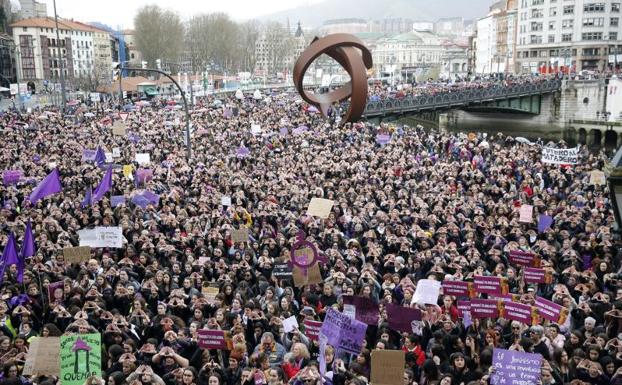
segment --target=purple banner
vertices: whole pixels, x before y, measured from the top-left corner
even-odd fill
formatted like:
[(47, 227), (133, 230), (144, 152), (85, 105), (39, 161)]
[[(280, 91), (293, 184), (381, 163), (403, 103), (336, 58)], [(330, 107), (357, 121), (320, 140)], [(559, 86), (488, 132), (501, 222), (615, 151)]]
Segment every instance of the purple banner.
[(494, 372), (490, 375), (490, 381), (491, 385), (534, 385), (540, 383), (542, 359), (542, 355), (517, 351), (500, 349), (495, 348), (493, 351), (493, 364)]
[(387, 304), (386, 307), (388, 322), (390, 328), (398, 331), (411, 333), (413, 332), (412, 323), (414, 321), (422, 321), (422, 314), (420, 309), (403, 307), (398, 305), (391, 304)]
[(483, 293), (497, 295), (503, 294), (507, 293), (507, 285), (503, 285), (502, 279), (501, 277), (487, 276), (474, 276), (474, 284), (475, 290), (479, 293)]
[(205, 349), (211, 349), (226, 350), (228, 349), (226, 340), (225, 335), (225, 331), (221, 330), (216, 330), (200, 329), (196, 332), (198, 332), (198, 344), (200, 348)]
[(337, 352), (344, 352), (354, 354), (359, 354), (363, 347), (367, 325), (333, 309), (329, 308), (319, 333), (326, 337), (327, 343), (333, 346)]
[(126, 203), (126, 199), (125, 196), (121, 195), (119, 195), (113, 196), (115, 195), (111, 196), (111, 206), (114, 208), (121, 204), (125, 204)]
[(528, 325), (532, 325), (532, 308), (530, 305), (514, 302), (504, 302), (504, 318), (510, 320), (514, 320)]
[(524, 280), (528, 283), (551, 283), (552, 276), (545, 271), (547, 270), (540, 268), (535, 268), (525, 267), (523, 271)]
[(346, 313), (345, 309), (346, 305), (353, 306), (355, 313), (355, 319), (368, 325), (378, 325), (379, 313), (379, 306), (374, 301), (370, 299), (365, 297), (353, 296), (349, 296), (343, 295), (344, 313)]
[(22, 176), (22, 171), (20, 170), (5, 170), (3, 173), (3, 181), (4, 185), (16, 184), (21, 178)]
[(463, 318), (464, 312), (470, 312), (471, 310), (471, 302), (468, 300), (458, 300), (457, 303), (458, 315)]
[(449, 295), (461, 297), (472, 297), (471, 287), (469, 282), (461, 281), (456, 281), (446, 280), (441, 283), (444, 295)]
[(536, 255), (533, 253), (520, 250), (510, 250), (509, 261), (515, 265), (528, 266), (532, 266), (536, 267)]
[(496, 318), (499, 316), (499, 312), (498, 305), (496, 300), (488, 299), (483, 299), (475, 298), (471, 300), (471, 307), (470, 312), (473, 318)]
[(566, 319), (562, 319), (562, 315), (566, 309), (562, 306), (546, 299), (538, 296), (537, 295), (535, 303), (535, 307), (537, 308), (539, 315), (546, 319), (556, 323), (563, 323)]

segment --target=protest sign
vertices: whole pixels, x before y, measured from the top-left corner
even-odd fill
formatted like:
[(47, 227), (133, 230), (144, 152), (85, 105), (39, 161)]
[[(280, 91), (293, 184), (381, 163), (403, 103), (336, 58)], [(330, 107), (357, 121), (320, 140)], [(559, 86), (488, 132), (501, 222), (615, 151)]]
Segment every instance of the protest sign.
[(490, 377), (490, 381), (491, 385), (535, 385), (540, 383), (542, 357), (540, 354), (528, 353), (518, 351), (493, 348), (493, 365), (494, 370)]
[(117, 158), (121, 157), (121, 152), (120, 148), (116, 147), (114, 149), (113, 147), (112, 154), (113, 158)]
[(83, 385), (90, 376), (97, 376), (101, 377), (101, 337), (99, 333), (91, 334), (67, 335), (60, 337), (60, 380), (62, 385)]
[(554, 164), (578, 164), (578, 159), (579, 147), (572, 148), (568, 149), (559, 149), (548, 147), (542, 147), (542, 153), (541, 160), (543, 163)]
[(258, 134), (260, 134), (262, 131), (261, 126), (258, 124), (251, 124), (251, 133), (255, 135)]
[(363, 343), (365, 336), (367, 325), (333, 309), (328, 307), (324, 321), (320, 330), (320, 334), (325, 336), (327, 343), (333, 346), (337, 352), (343, 352), (351, 354), (359, 354), (363, 347)]
[(122, 228), (120, 227), (106, 227), (100, 226), (93, 229), (85, 229), (78, 231), (79, 239), (79, 246), (88, 246), (94, 248), (102, 248), (106, 247), (111, 248), (122, 248), (123, 239)]
[(401, 350), (373, 350), (371, 354), (371, 383), (374, 385), (399, 385), (404, 383), (403, 378), (404, 374), (405, 356), (405, 352)]
[(519, 222), (526, 223), (530, 223), (532, 222), (533, 210), (533, 206), (531, 205), (521, 205), (519, 213), (520, 217), (519, 218)]
[(245, 158), (249, 156), (250, 155), (250, 151), (247, 147), (243, 146), (240, 146), (236, 151), (236, 156), (239, 158)]
[(198, 336), (198, 344), (200, 348), (205, 349), (210, 349), (227, 350), (228, 348), (225, 332), (224, 330), (216, 330), (200, 329), (197, 330)]
[(551, 226), (553, 222), (553, 217), (548, 215), (542, 214), (540, 214), (538, 220), (538, 232), (541, 233), (545, 232), (547, 229), (551, 228)]
[(148, 169), (139, 168), (136, 172), (135, 179), (136, 177), (136, 183), (139, 184), (144, 184), (153, 179), (153, 171), (152, 169)]
[(282, 321), (283, 328), (285, 333), (288, 333), (298, 329), (299, 326), (297, 320), (295, 316), (290, 316), (292, 317), (287, 318)]
[(540, 261), (536, 254), (529, 252), (517, 249), (510, 251), (509, 256), (509, 261), (514, 264), (524, 266), (539, 267)]
[(417, 282), (416, 290), (414, 294), (412, 299), (411, 304), (435, 304), (438, 302), (438, 298), (440, 291), (441, 286), (441, 282), (436, 280), (426, 279), (422, 279)]
[(322, 324), (322, 322), (320, 321), (316, 321), (305, 319), (303, 323), (305, 330), (305, 336), (311, 340), (316, 341), (318, 340), (318, 338)]
[(133, 165), (124, 165), (123, 168), (123, 173), (124, 177), (129, 178), (127, 179), (132, 179), (133, 167)]
[(112, 126), (112, 134), (115, 136), (125, 136), (126, 134), (126, 126), (123, 122), (119, 121), (115, 121), (113, 125)]
[(26, 360), (23, 369), (22, 374), (31, 376), (34, 375), (57, 376), (60, 374), (60, 337), (38, 337), (31, 340)]
[(532, 306), (529, 305), (511, 301), (502, 301), (503, 307), (503, 318), (510, 320), (514, 320), (523, 323), (527, 325), (531, 325), (533, 321)]
[(475, 298), (471, 300), (470, 314), (474, 318), (497, 318), (499, 315), (499, 308), (497, 300), (489, 299), (485, 299)]
[(398, 331), (411, 333), (413, 330), (412, 322), (417, 322), (422, 320), (422, 313), (420, 309), (403, 307), (398, 305), (390, 304), (390, 303), (385, 306), (387, 313), (388, 324), (391, 329)]
[(148, 153), (137, 153), (135, 156), (135, 161), (140, 165), (145, 165), (150, 164), (150, 154)]
[(213, 305), (215, 302), (216, 297), (219, 293), (219, 288), (217, 287), (203, 286), (202, 289), (202, 293), (205, 299), (207, 300), (208, 304)]
[(346, 306), (353, 311), (353, 318), (368, 325), (377, 325), (379, 317), (379, 305), (369, 298), (357, 296), (353, 296), (343, 295), (344, 313), (346, 313)]
[(391, 142), (391, 136), (388, 134), (378, 134), (376, 137), (376, 142), (381, 145), (385, 145)]
[(310, 267), (306, 269), (306, 275), (304, 270), (295, 266), (292, 270), (292, 276), (294, 283), (295, 287), (302, 287), (308, 285), (317, 284), (322, 282), (321, 272), (319, 268), (319, 263), (316, 263)]
[(22, 177), (22, 171), (20, 170), (5, 170), (3, 173), (3, 181), (4, 185), (16, 184)]
[(105, 152), (105, 162), (108, 163), (112, 163), (113, 161), (113, 153), (111, 152)]
[(534, 268), (526, 267), (523, 271), (524, 280), (528, 283), (545, 283), (549, 284), (552, 283), (552, 274), (551, 272), (541, 268)]
[(509, 290), (509, 286), (507, 282), (507, 278), (503, 277), (487, 276), (474, 276), (474, 286), (475, 290), (479, 293), (491, 294), (495, 295), (506, 294)]
[(247, 242), (249, 239), (249, 229), (243, 226), (239, 228), (241, 229), (233, 229), (231, 235), (231, 240), (234, 242)]
[(540, 316), (546, 319), (556, 323), (563, 324), (567, 318), (568, 314), (568, 309), (560, 305), (541, 297), (536, 296), (535, 306)]
[(314, 216), (324, 219), (328, 218), (334, 204), (334, 201), (332, 200), (320, 198), (312, 198), (307, 211), (307, 215)]
[(605, 173), (603, 171), (597, 170), (593, 170), (590, 174), (590, 179), (589, 184), (592, 185), (598, 186), (605, 185), (606, 183)]
[(62, 281), (57, 281), (59, 282), (54, 282), (49, 284), (47, 289), (48, 291), (48, 299), (50, 304), (61, 302), (63, 301), (64, 293), (64, 282)]
[(97, 150), (84, 149), (83, 152), (81, 160), (84, 161), (95, 161)]
[(465, 312), (470, 312), (471, 308), (471, 302), (468, 300), (458, 300), (456, 306), (458, 311), (458, 315), (462, 318)]
[(442, 289), (444, 295), (450, 295), (460, 297), (474, 297), (475, 295), (473, 284), (469, 282), (461, 281), (444, 280), (441, 284)]
[(63, 249), (63, 255), (66, 263), (80, 263), (86, 261), (90, 258), (91, 248), (88, 246), (84, 246), (80, 247), (71, 247)]
[(288, 263), (279, 263), (274, 265), (274, 267), (272, 271), (272, 276), (278, 279), (288, 279), (292, 278), (292, 269), (289, 265)]
[(221, 199), (221, 205), (226, 206), (231, 206), (232, 202), (231, 197), (229, 196), (222, 196)]
[(111, 197), (111, 207), (114, 208), (121, 204), (125, 204), (126, 203), (126, 199), (124, 195), (114, 195), (112, 196)]

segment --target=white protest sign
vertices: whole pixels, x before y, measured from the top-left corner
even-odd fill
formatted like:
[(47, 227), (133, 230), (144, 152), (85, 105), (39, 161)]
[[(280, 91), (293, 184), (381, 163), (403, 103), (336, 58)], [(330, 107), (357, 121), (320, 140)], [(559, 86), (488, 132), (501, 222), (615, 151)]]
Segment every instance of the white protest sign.
[(96, 227), (93, 229), (84, 229), (78, 231), (79, 239), (79, 246), (89, 246), (93, 248), (100, 248), (104, 247), (113, 248), (122, 248), (123, 242), (122, 227)]
[(533, 207), (532, 205), (521, 205), (519, 214), (520, 212), (519, 222), (527, 223), (531, 223), (532, 221)]
[(412, 299), (411, 304), (437, 304), (441, 286), (441, 282), (436, 280), (422, 279), (417, 282), (417, 287)]
[(562, 149), (558, 149), (549, 147), (542, 147), (542, 153), (541, 160), (543, 163), (554, 164), (578, 164), (578, 158), (579, 148)]
[(599, 170), (593, 170), (590, 174), (590, 185), (605, 185), (606, 183), (605, 173)]
[(291, 332), (297, 329), (298, 327), (299, 326), (295, 316), (292, 316), (282, 321), (284, 332), (287, 333)]
[(258, 134), (260, 134), (262, 130), (261, 131), (261, 126), (258, 124), (251, 124), (251, 133), (255, 135)]
[(121, 153), (120, 148), (113, 148), (112, 153), (113, 158), (117, 158), (121, 157)]
[(231, 206), (232, 203), (231, 198), (230, 196), (222, 196), (221, 199), (221, 205), (224, 206)]
[(112, 163), (113, 161), (113, 153), (111, 152), (105, 152), (105, 162), (108, 163)]
[(148, 153), (138, 153), (135, 155), (135, 159), (138, 164), (143, 165), (148, 165), (150, 162), (150, 154)]

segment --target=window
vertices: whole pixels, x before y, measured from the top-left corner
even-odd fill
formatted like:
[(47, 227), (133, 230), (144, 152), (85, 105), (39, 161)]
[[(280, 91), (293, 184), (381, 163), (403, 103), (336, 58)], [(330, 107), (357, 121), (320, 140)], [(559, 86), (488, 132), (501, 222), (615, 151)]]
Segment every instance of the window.
[(602, 17), (599, 17), (595, 18), (584, 18), (583, 21), (583, 26), (588, 27), (594, 26), (599, 27), (604, 25), (604, 18)]
[(28, 28), (27, 30), (27, 27), (23, 27), (23, 31), (26, 32), (27, 32)]
[(583, 41), (598, 40), (602, 40), (602, 32), (588, 32), (582, 34), (582, 39)]
[(533, 18), (541, 18), (544, 16), (543, 11), (542, 9), (536, 8), (537, 9), (532, 9), (531, 16)]
[(582, 56), (599, 56), (599, 48), (584, 48), (582, 51)]
[(563, 14), (565, 15), (569, 15), (574, 14), (574, 5), (568, 5), (563, 7)]
[(555, 35), (548, 35), (548, 43), (554, 43), (555, 41)]
[(614, 12), (619, 13), (620, 11), (620, 4), (619, 2), (617, 3), (612, 3), (611, 6), (611, 12)]
[(618, 36), (617, 32), (609, 32), (609, 40), (617, 40), (618, 38)]
[(557, 14), (557, 7), (551, 7), (549, 11), (549, 16), (556, 16)]
[(531, 31), (542, 31), (543, 29), (543, 23), (539, 22), (532, 22), (531, 25)]
[(569, 34), (562, 34), (562, 42), (568, 42), (572, 41), (572, 35), (571, 33)]
[(562, 28), (566, 29), (573, 28), (574, 20), (572, 19), (562, 20)]
[(549, 24), (549, 28), (548, 26), (549, 31), (554, 30), (555, 30), (555, 21), (550, 21)]
[(544, 4), (544, 0), (532, 0), (532, 6), (540, 5)]
[(541, 44), (542, 42), (542, 36), (538, 35), (531, 35), (530, 38), (530, 44)]
[(586, 3), (588, 4), (584, 4), (584, 12), (604, 12), (605, 10), (605, 3)]
[(619, 18), (617, 17), (613, 17), (611, 18), (610, 19), (610, 26), (618, 26), (619, 24)]

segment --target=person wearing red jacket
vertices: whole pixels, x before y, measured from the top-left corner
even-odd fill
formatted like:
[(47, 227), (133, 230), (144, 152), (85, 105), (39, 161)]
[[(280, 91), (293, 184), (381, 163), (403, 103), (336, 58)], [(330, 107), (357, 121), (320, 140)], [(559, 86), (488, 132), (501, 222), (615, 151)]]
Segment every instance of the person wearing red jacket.
[(411, 352), (415, 355), (416, 359), (416, 364), (419, 366), (423, 365), (426, 359), (425, 351), (422, 348), (419, 342), (418, 337), (414, 335), (409, 335), (411, 336), (406, 337), (403, 344), (402, 349), (405, 353)]
[(441, 312), (443, 315), (448, 314), (451, 318), (452, 322), (457, 322), (459, 316), (457, 307), (454, 305), (454, 301), (453, 297), (445, 295), (443, 299), (443, 305), (441, 308)]

